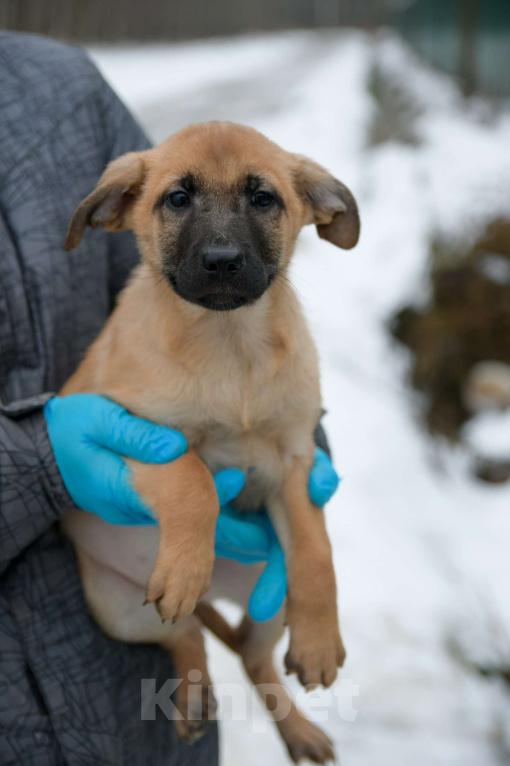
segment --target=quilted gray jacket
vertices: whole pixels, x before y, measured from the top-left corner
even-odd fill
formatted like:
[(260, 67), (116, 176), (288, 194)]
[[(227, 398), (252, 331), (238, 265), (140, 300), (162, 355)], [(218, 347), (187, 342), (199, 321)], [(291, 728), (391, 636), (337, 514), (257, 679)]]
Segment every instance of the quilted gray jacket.
[(217, 764), (217, 727), (209, 723), (206, 735), (192, 747), (177, 742), (174, 727), (158, 709), (155, 721), (141, 720), (141, 678), (156, 679), (157, 690), (174, 673), (168, 655), (158, 647), (125, 645), (106, 638), (88, 616), (70, 547), (62, 538), (56, 523), (65, 508), (73, 506), (57, 471), (40, 407), (51, 391), (57, 391), (76, 366), (107, 318), (115, 298), (138, 256), (130, 233), (110, 235), (101, 230), (88, 231), (80, 246), (67, 255), (61, 248), (67, 224), (75, 205), (91, 191), (108, 161), (126, 151), (149, 146), (146, 138), (81, 50), (35, 36), (0, 33), (0, 702), (0, 764), (142, 766)]

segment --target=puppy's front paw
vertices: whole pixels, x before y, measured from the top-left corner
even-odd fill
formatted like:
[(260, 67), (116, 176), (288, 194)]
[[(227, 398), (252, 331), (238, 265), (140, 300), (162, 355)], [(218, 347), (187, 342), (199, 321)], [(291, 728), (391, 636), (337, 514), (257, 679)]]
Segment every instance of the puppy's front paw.
[(335, 679), (337, 674), (337, 668), (343, 666), (346, 654), (338, 629), (335, 627), (328, 631), (320, 631), (309, 626), (299, 629), (291, 630), (289, 649), (285, 658), (285, 662), (288, 673), (296, 673), (302, 686), (308, 685), (329, 687)]
[(166, 550), (164, 554), (159, 553), (152, 573), (146, 585), (146, 601), (154, 604), (162, 620), (177, 621), (193, 613), (197, 603), (209, 588), (213, 560), (198, 560), (194, 557), (174, 556)]
[(299, 726), (294, 728), (290, 731), (279, 725), (280, 731), (287, 747), (290, 756), (293, 762), (297, 763), (304, 759), (319, 764), (323, 764), (335, 760), (335, 756), (332, 742), (326, 734), (318, 727), (306, 718), (300, 716)]

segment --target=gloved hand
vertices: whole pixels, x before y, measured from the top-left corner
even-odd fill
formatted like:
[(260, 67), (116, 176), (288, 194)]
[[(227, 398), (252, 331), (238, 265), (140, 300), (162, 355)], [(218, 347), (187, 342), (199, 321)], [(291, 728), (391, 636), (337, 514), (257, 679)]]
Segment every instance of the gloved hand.
[(129, 480), (130, 470), (121, 455), (149, 463), (163, 463), (171, 461), (184, 454), (187, 448), (186, 438), (180, 432), (131, 415), (121, 406), (102, 396), (90, 392), (51, 398), (42, 409), (46, 419), (49, 437), (57, 465), (68, 493), (77, 507), (95, 513), (109, 523), (129, 525), (152, 524), (157, 523), (152, 513), (132, 487)]
[[(216, 527), (215, 544), (215, 555), (233, 559), (246, 564), (267, 561), (266, 566), (259, 577), (249, 600), (248, 611), (253, 620), (262, 621), (269, 619), (278, 612), (287, 591), (286, 573), (283, 552), (267, 514), (239, 513), (230, 503), (222, 504)], [(308, 490), (310, 498), (315, 505), (321, 507), (329, 500), (336, 490), (340, 480), (327, 454), (317, 446), (315, 452), (315, 460), (309, 475)], [(241, 490), (241, 483), (234, 496)], [(236, 469), (226, 469), (231, 472)]]

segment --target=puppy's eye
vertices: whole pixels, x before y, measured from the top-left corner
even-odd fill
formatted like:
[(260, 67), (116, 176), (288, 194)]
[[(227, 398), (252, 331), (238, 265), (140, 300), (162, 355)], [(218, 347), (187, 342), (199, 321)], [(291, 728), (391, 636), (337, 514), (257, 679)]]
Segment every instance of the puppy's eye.
[(254, 194), (251, 201), (254, 206), (259, 207), (269, 207), (273, 203), (275, 199), (273, 195), (267, 192), (259, 191)]
[(190, 203), (190, 199), (188, 194), (183, 191), (176, 191), (168, 193), (166, 198), (168, 203), (170, 207), (178, 209), (182, 208), (186, 206)]

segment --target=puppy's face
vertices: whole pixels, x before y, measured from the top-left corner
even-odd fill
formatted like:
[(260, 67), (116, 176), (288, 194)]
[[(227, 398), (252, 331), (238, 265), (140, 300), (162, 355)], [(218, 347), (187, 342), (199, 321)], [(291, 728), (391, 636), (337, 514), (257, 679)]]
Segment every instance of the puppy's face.
[(281, 266), (292, 231), (289, 225), (294, 203), (286, 169), (277, 150), (268, 151), (269, 143), (247, 130), (213, 124), (189, 129), (171, 138), (161, 152), (160, 167), (148, 173), (147, 206), (141, 201), (142, 214), (137, 216), (138, 224), (143, 226), (142, 218), (152, 214), (155, 234), (147, 253), (155, 254), (162, 272), (177, 294), (186, 300), (213, 310), (234, 309), (254, 302), (266, 291)]
[(109, 165), (95, 189), (76, 210), (69, 227), (65, 245), (67, 250), (78, 244), (86, 226), (101, 223), (111, 231), (129, 227), (135, 231), (143, 255), (184, 300), (214, 311), (232, 310), (252, 303), (261, 297), (288, 262), (301, 226), (314, 222), (321, 236), (344, 248), (355, 246), (359, 233), (359, 221), (355, 202), (348, 189), (318, 165), (305, 158), (286, 152), (253, 129), (229, 123), (206, 123), (181, 130), (154, 149), (122, 156)]

